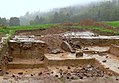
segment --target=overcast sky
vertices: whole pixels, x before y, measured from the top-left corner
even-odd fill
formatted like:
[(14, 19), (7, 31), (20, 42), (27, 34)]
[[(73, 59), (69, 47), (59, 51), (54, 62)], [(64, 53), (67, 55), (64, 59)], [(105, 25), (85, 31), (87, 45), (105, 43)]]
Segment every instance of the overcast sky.
[(91, 2), (96, 1), (100, 1), (98, 0), (0, 0), (0, 17), (5, 17), (9, 18), (10, 17), (15, 17), (13, 16), (18, 17), (22, 15), (23, 15), (28, 11), (32, 12), (40, 10), (41, 11), (46, 11), (53, 8), (56, 8), (69, 6), (77, 4), (82, 4)]

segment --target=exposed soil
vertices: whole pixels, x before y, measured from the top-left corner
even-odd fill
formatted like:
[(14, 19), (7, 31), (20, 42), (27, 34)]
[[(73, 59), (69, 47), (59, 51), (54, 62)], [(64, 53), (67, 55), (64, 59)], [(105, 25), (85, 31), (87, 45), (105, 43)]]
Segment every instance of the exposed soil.
[[(57, 83), (113, 83), (118, 83), (119, 81), (119, 61), (118, 57), (119, 45), (118, 47), (119, 37), (117, 36), (102, 36), (98, 33), (94, 33), (92, 30), (80, 29), (69, 29), (67, 28), (65, 29), (58, 26), (79, 26), (77, 25), (84, 26), (96, 26), (109, 29), (110, 30), (114, 30), (109, 26), (103, 23), (98, 23), (92, 20), (88, 19), (89, 20), (84, 20), (79, 23), (65, 23), (46, 29), (38, 31), (35, 30), (31, 31), (22, 31), (15, 34), (17, 35), (9, 41), (8, 50), (6, 45), (6, 50), (2, 51), (3, 57), (1, 57), (1, 65), (5, 66), (1, 66), (1, 70), (4, 74), (4, 76), (0, 78), (0, 82), (5, 83)], [(110, 49), (110, 44), (117, 44), (117, 45), (113, 45)]]
[(88, 19), (80, 21), (80, 25), (83, 26), (95, 26), (100, 27), (111, 30), (114, 30), (114, 28), (102, 22), (97, 22), (91, 19)]
[[(114, 74), (110, 74), (110, 72), (107, 73), (101, 70), (97, 67), (95, 67), (91, 65), (85, 65), (87, 66), (82, 66), (78, 67), (77, 65), (77, 67), (71, 66), (63, 66), (49, 67), (50, 70), (42, 69), (35, 69), (15, 70), (17, 71), (11, 70), (7, 71), (6, 75), (7, 76), (3, 78), (3, 80), (4, 78), (3, 83), (10, 83), (10, 82), (14, 83), (18, 82), (16, 83), (25, 83), (23, 82), (28, 83), (28, 82), (31, 83), (48, 83), (46, 82), (55, 83), (62, 83), (62, 82), (66, 83), (70, 81), (70, 83), (73, 83), (71, 82), (76, 81), (76, 83), (82, 81), (80, 80), (88, 81), (86, 80), (91, 78), (94, 79), (95, 77), (97, 80), (98, 83), (99, 79), (97, 79), (98, 77), (99, 78), (105, 81), (104, 79), (107, 77), (111, 76), (109, 75), (114, 76)], [(113, 78), (113, 80), (118, 82), (117, 78), (115, 78), (117, 77)], [(88, 83), (91, 83), (95, 81), (93, 80), (89, 80), (92, 81)], [(84, 83), (86, 82), (81, 82)], [(108, 78), (107, 80), (109, 80)]]
[(38, 39), (44, 41), (45, 41), (48, 46), (47, 51), (45, 52), (51, 53), (51, 51), (53, 51), (55, 49), (60, 49), (58, 50), (63, 51), (60, 46), (63, 40), (63, 38), (59, 35), (55, 35), (49, 34), (51, 35), (47, 35), (42, 37), (37, 37), (34, 39)]
[(61, 28), (58, 26), (54, 26), (52, 27), (51, 27), (41, 32), (41, 35), (46, 35), (53, 34), (57, 34), (61, 33), (66, 32), (66, 30), (62, 28)]

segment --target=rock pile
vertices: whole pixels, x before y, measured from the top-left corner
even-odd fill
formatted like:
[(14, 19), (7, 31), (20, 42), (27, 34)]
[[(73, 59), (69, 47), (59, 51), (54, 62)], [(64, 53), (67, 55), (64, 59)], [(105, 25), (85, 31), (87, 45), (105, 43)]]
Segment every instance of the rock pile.
[(84, 56), (83, 55), (83, 51), (80, 51), (76, 52), (76, 58)]
[[(73, 67), (75, 68), (68, 67), (67, 70), (59, 69), (59, 71), (57, 75), (55, 75), (55, 77), (62, 78), (63, 77), (64, 78), (73, 80), (78, 79), (82, 79), (90, 77), (104, 77), (105, 74), (106, 76), (106, 72), (105, 72), (101, 70), (100, 69), (99, 67), (95, 67), (92, 65), (86, 65), (88, 66), (78, 67)], [(107, 75), (109, 75), (108, 73)], [(73, 69), (73, 70), (72, 71), (72, 69)]]

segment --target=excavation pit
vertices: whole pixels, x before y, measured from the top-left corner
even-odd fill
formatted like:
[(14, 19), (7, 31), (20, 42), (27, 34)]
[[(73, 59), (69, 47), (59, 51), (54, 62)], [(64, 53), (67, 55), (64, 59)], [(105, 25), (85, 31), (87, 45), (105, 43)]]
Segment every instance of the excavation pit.
[[(70, 80), (77, 80), (86, 78), (87, 79), (92, 77), (96, 77), (113, 76), (119, 76), (119, 60), (118, 56), (119, 46), (118, 48), (119, 37), (117, 36), (103, 36), (93, 33), (89, 31), (85, 32), (64, 32), (56, 34), (49, 34), (43, 35), (45, 34), (40, 34), (43, 30), (38, 32), (38, 36), (37, 34), (33, 35), (32, 30), (30, 33), (30, 31), (26, 33), (25, 30), (22, 34), (18, 33), (8, 42), (8, 55), (7, 57), (11, 59), (4, 67), (6, 67), (6, 70), (4, 70), (4, 75), (9, 78), (14, 78), (14, 75), (20, 77), (26, 77), (24, 78), (31, 77), (39, 77), (46, 76), (58, 78), (62, 78)], [(75, 51), (73, 53), (62, 49), (61, 45), (63, 41), (65, 41), (71, 45), (71, 49)], [(76, 57), (76, 53), (80, 51), (84, 52), (83, 53), (83, 56)], [(76, 46), (82, 46), (77, 48), (73, 46), (72, 42), (78, 42)], [(53, 49), (54, 50), (56, 51), (54, 53)]]

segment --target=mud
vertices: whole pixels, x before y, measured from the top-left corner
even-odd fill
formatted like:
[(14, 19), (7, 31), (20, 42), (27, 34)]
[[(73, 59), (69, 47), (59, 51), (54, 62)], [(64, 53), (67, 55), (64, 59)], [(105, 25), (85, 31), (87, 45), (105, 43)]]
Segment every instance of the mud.
[(42, 30), (40, 30), (35, 33), (35, 31), (23, 31), (16, 32), (15, 36), (11, 38), (8, 43), (8, 46), (5, 46), (5, 50), (4, 48), (1, 55), (1, 72), (3, 76), (4, 77), (0, 77), (1, 81), (4, 83), (40, 83), (48, 83), (46, 82), (55, 83), (80, 83), (78, 82), (85, 83), (110, 83), (113, 81), (114, 83), (118, 83), (119, 81), (118, 76), (119, 78), (119, 61), (118, 54), (119, 46), (118, 41), (119, 43), (119, 37), (117, 36), (112, 36), (102, 35), (95, 33), (91, 31), (79, 30), (69, 29), (71, 30), (65, 29), (63, 29), (55, 26), (55, 27), (50, 28)]
[(105, 28), (110, 30), (114, 30), (114, 28), (102, 22), (97, 22), (91, 19), (84, 19), (86, 20), (82, 20), (80, 23), (81, 26), (95, 26)]

